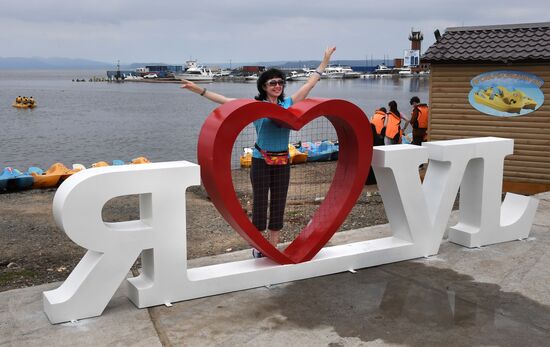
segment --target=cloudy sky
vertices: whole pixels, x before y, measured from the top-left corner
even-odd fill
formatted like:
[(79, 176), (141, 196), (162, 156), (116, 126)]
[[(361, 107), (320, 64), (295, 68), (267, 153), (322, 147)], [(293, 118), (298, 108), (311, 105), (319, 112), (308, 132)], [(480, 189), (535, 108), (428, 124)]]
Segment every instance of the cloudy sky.
[(534, 1), (500, 0), (496, 1), (464, 0), (459, 2), (422, 0), (415, 1), (303, 0), (258, 1), (254, 0), (202, 0), (198, 1), (176, 0), (147, 1), (143, 0), (36, 0), (14, 1), (2, 0), (0, 15), (0, 57), (58, 57), (83, 58), (107, 62), (119, 60), (124, 63), (139, 62), (181, 63), (190, 58), (209, 63), (320, 59), (325, 46), (337, 45), (336, 59), (358, 59), (392, 57), (401, 57), (404, 49), (409, 48), (408, 33), (414, 28), (424, 33), (423, 51), (434, 42), (433, 31), (438, 28), (442, 33), (446, 27), (502, 24), (550, 21), (550, 6), (548, 0)]

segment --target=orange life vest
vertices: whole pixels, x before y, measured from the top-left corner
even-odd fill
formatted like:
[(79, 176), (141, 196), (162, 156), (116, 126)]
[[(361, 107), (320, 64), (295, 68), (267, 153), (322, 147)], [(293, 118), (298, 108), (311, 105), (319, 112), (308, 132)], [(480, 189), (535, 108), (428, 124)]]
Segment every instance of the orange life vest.
[(372, 123), (375, 127), (377, 135), (381, 135), (384, 125), (386, 117), (386, 113), (382, 112), (384, 111), (377, 110), (373, 116), (371, 120), (371, 125)]
[(399, 133), (401, 120), (400, 116), (396, 115), (392, 112), (389, 112), (388, 115), (389, 116), (386, 127), (386, 136), (391, 139), (392, 139)]
[(418, 115), (417, 120), (418, 128), (422, 128), (426, 129), (428, 128), (429, 110), (428, 106), (424, 104), (421, 104), (416, 106), (418, 110)]

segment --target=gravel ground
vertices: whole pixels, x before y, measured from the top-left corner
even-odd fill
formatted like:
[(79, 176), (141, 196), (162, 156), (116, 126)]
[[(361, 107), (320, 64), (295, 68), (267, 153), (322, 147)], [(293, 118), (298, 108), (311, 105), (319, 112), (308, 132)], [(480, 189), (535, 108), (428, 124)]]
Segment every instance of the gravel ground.
[[(0, 291), (64, 280), (83, 256), (86, 250), (72, 242), (55, 224), (52, 213), (52, 205), (55, 189), (50, 189), (0, 194)], [(187, 223), (188, 255), (189, 259), (245, 249), (250, 247), (225, 221), (216, 210), (202, 187), (191, 187), (186, 194), (187, 202)], [(325, 194), (332, 179), (335, 166), (334, 162), (310, 164), (292, 166), (291, 181), (285, 217), (285, 226), (282, 233), (283, 242), (293, 240), (310, 219)], [(347, 230), (386, 223), (387, 220), (381, 199), (376, 190), (376, 186), (366, 186), (355, 206), (339, 230)], [(111, 222), (139, 219), (138, 196), (128, 196), (111, 200), (103, 209), (103, 220)], [(242, 169), (233, 171), (233, 178), (237, 193), (246, 211), (250, 214), (251, 200), (250, 185), (248, 179), (248, 170)]]

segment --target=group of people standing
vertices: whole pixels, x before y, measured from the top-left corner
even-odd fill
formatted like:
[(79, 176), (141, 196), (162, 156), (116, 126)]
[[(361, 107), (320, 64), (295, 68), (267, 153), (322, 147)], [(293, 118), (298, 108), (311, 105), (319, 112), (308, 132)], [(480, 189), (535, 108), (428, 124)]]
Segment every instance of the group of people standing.
[[(417, 96), (413, 96), (410, 100), (410, 104), (413, 108), (411, 114), (410, 119), (398, 110), (396, 101), (393, 100), (388, 103), (389, 112), (384, 106), (376, 110), (371, 120), (371, 124), (373, 133), (373, 142), (374, 146), (385, 145), (389, 145), (402, 143), (402, 138), (405, 131), (410, 124), (412, 127), (412, 136), (413, 134), (412, 144), (420, 146), (422, 142), (426, 141), (429, 116), (429, 108), (425, 103), (421, 103)], [(401, 127), (401, 120), (405, 120), (404, 126)]]

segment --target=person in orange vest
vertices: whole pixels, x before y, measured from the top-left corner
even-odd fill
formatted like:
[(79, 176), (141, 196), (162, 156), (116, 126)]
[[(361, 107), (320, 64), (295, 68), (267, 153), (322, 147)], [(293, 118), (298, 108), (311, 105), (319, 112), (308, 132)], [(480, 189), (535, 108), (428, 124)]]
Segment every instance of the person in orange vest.
[[(373, 146), (381, 146), (385, 145), (386, 123), (387, 115), (387, 111), (385, 107), (382, 107), (376, 110), (370, 121), (373, 136), (372, 141)], [(376, 179), (371, 165), (370, 169), (369, 174), (365, 183), (367, 185), (376, 184)]]
[(416, 96), (414, 96), (410, 99), (410, 103), (413, 107), (411, 115), (411, 123), (413, 127), (413, 140), (412, 144), (416, 145), (421, 146), (421, 144), (427, 140), (427, 132), (429, 116), (429, 109), (427, 105), (423, 103), (420, 103), (420, 99)]
[(385, 124), (387, 116), (387, 112), (386, 108), (382, 107), (380, 109), (376, 110), (374, 114), (371, 119), (371, 125), (373, 137), (373, 146), (377, 146), (384, 145), (384, 139), (386, 131), (386, 127)]
[(398, 110), (396, 101), (393, 100), (388, 103), (389, 109), (386, 120), (386, 129), (385, 136), (384, 140), (386, 145), (397, 144), (401, 142), (401, 136), (402, 132), (401, 125), (401, 119), (405, 119), (399, 110)]

